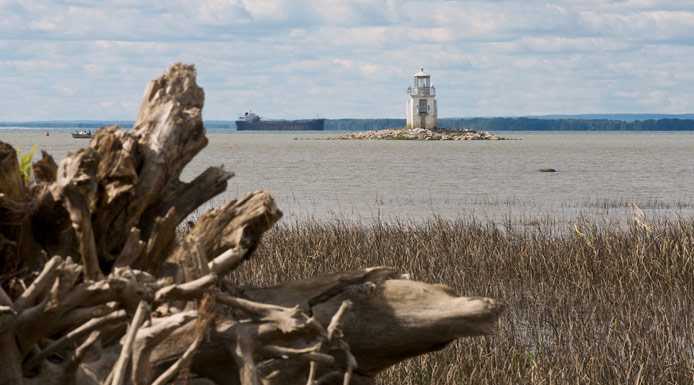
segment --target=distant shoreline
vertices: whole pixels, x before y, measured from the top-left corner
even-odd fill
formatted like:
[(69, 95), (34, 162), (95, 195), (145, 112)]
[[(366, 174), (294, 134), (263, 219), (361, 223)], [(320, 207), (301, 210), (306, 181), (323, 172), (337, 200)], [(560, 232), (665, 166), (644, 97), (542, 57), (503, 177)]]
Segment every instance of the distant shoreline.
[[(440, 127), (445, 127), (449, 129), (464, 129), (478, 131), (633, 131), (694, 131), (694, 114), (670, 115), (656, 115), (652, 114), (636, 115), (585, 115), (590, 117), (597, 116), (603, 117), (589, 119), (581, 118), (581, 115), (562, 118), (544, 117), (506, 117), (484, 118), (442, 118), (438, 120)], [(0, 130), (8, 128), (63, 129), (95, 129), (116, 124), (124, 128), (133, 127), (134, 121), (85, 120), (62, 121), (0, 122)], [(324, 131), (371, 131), (405, 126), (405, 119), (326, 119)], [(203, 122), (208, 130), (236, 130), (236, 125), (234, 121), (222, 121), (211, 120)], [(643, 118), (647, 119), (626, 120), (614, 119), (618, 117)], [(662, 117), (657, 119), (647, 117)]]

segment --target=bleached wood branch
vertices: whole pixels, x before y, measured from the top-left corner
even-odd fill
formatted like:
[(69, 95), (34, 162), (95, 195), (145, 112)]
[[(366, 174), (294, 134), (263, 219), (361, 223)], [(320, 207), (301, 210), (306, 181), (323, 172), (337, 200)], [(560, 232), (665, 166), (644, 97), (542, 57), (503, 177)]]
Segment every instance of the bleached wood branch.
[(344, 300), (338, 310), (332, 318), (328, 327), (327, 328), (327, 338), (329, 343), (331, 343), (337, 338), (342, 338), (342, 333), (341, 328), (347, 315), (349, 311), (352, 307), (352, 302), (348, 300)]
[(14, 304), (17, 312), (20, 312), (33, 303), (37, 296), (48, 289), (49, 285), (53, 283), (54, 278), (59, 266), (63, 261), (60, 256), (55, 256), (49, 260), (40, 274), (24, 292), (16, 299)]
[(219, 194), (225, 191), (227, 187), (227, 181), (234, 176), (234, 172), (228, 172), (224, 170), (224, 165), (219, 167), (209, 167), (193, 180), (187, 183), (180, 183), (176, 185), (176, 194), (168, 194), (151, 210), (157, 213), (156, 215), (163, 216), (170, 207), (174, 207), (179, 221), (182, 220), (203, 204)]
[(345, 341), (341, 340), (338, 343), (340, 347), (346, 355), (346, 369), (344, 374), (343, 385), (349, 385), (353, 372), (358, 366), (356, 359), (351, 352), (348, 344)]
[(309, 348), (297, 349), (274, 345), (264, 345), (259, 351), (261, 354), (283, 359), (296, 358), (310, 362), (317, 362), (326, 365), (335, 365), (335, 359), (333, 356), (317, 351), (319, 347), (317, 345)]
[(132, 353), (132, 348), (139, 329), (150, 311), (150, 305), (144, 301), (141, 301), (137, 308), (137, 309), (129, 327), (125, 338), (125, 342), (122, 348), (121, 353), (116, 363), (113, 368), (113, 374), (114, 372), (112, 383), (106, 385), (122, 385), (125, 379), (127, 369)]
[(87, 334), (108, 325), (124, 321), (126, 318), (126, 314), (124, 310), (121, 310), (102, 317), (93, 319), (76, 329), (69, 332), (59, 339), (53, 342), (33, 357), (24, 365), (23, 370), (26, 372), (35, 368), (40, 362), (48, 357), (80, 339)]
[(83, 272), (83, 266), (74, 262), (72, 258), (68, 256), (59, 268), (59, 272), (55, 282), (50, 291), (50, 301), (54, 303), (60, 303), (75, 286)]
[(273, 305), (264, 304), (230, 296), (225, 294), (216, 294), (216, 302), (229, 306), (234, 309), (240, 310), (253, 319), (261, 322), (262, 327), (249, 325), (253, 330), (246, 333), (254, 338), (265, 340), (280, 336), (287, 333), (296, 332), (300, 330), (310, 330), (316, 333), (324, 328), (313, 318), (308, 317), (301, 309), (298, 305), (291, 308)]
[(274, 223), (282, 217), (282, 213), (277, 207), (271, 196), (265, 191), (259, 190), (252, 193), (245, 194), (242, 198), (232, 200), (223, 206), (209, 211), (200, 217), (186, 236), (185, 241), (174, 250), (168, 260), (177, 263), (190, 258), (190, 251), (182, 246), (199, 243), (206, 256), (219, 256), (209, 263), (210, 270), (222, 275), (238, 266), (244, 259), (249, 257), (251, 253), (258, 245), (264, 232), (268, 230)]
[(91, 198), (96, 190), (95, 174), (99, 159), (99, 155), (92, 149), (80, 150), (73, 156), (64, 158), (59, 165), (56, 181), (51, 187), (51, 192), (56, 200), (62, 200), (65, 204), (74, 230), (78, 237), (79, 249), (82, 259), (85, 281), (95, 281), (101, 279), (103, 275), (99, 265), (91, 219), (91, 211), (90, 206)]
[(91, 332), (87, 339), (79, 346), (75, 350), (66, 360), (63, 364), (65, 374), (64, 383), (67, 384), (74, 384), (75, 382), (76, 373), (80, 365), (86, 357), (88, 353), (99, 339), (101, 335), (101, 330), (96, 330)]
[(135, 262), (145, 247), (145, 243), (141, 239), (141, 231), (136, 227), (132, 227), (124, 245), (120, 253), (116, 259), (113, 268), (129, 266)]
[(169, 336), (173, 332), (199, 316), (198, 311), (186, 311), (162, 318), (154, 319), (152, 325), (148, 327), (140, 329), (137, 333), (136, 341), (133, 347), (133, 365), (131, 373), (131, 380), (133, 384), (148, 384), (151, 379), (152, 369), (149, 364), (150, 356), (155, 347)]
[(208, 263), (208, 267), (210, 271), (214, 272), (219, 275), (222, 275), (238, 266), (242, 261), (248, 250), (240, 247), (236, 247), (238, 248), (229, 249), (223, 253), (218, 256)]
[(189, 251), (189, 257), (183, 260), (179, 261), (185, 281), (188, 282), (195, 280), (210, 273), (209, 262), (204, 248), (197, 238), (191, 237), (193, 238), (185, 238), (181, 243), (181, 247)]
[(123, 289), (128, 285), (128, 281), (119, 277), (110, 276), (105, 279), (93, 282), (82, 283), (72, 288), (55, 306), (55, 312), (65, 313), (70, 310), (79, 307), (91, 306), (106, 303), (112, 301), (117, 300)]
[[(343, 336), (341, 329), (348, 313), (352, 306), (352, 302), (348, 300), (344, 300), (341, 304), (337, 311), (333, 316), (325, 332), (325, 340), (318, 343), (316, 347), (318, 351), (327, 352), (330, 348), (330, 346), (339, 343), (344, 343), (341, 339)], [(350, 351), (346, 348), (345, 352), (348, 362), (347, 369), (344, 374), (340, 372), (336, 371), (331, 372), (314, 381), (317, 371), (317, 360), (311, 360), (307, 385), (313, 385), (332, 378), (338, 375), (344, 376), (345, 383), (349, 383), (349, 378), (354, 367), (350, 368), (349, 363), (353, 361), (356, 365), (356, 361)], [(339, 345), (342, 347), (345, 345)]]
[(197, 336), (193, 343), (190, 346), (173, 365), (172, 365), (153, 382), (152, 385), (164, 385), (173, 379), (176, 374), (182, 369), (188, 366), (193, 357), (194, 354), (203, 342), (206, 335), (202, 334)]
[(233, 297), (229, 295), (221, 293), (218, 293), (215, 298), (218, 303), (221, 303), (231, 307), (239, 309), (243, 311), (253, 318), (258, 319), (265, 317), (272, 312), (283, 312), (290, 309), (280, 306), (260, 303), (241, 298)]
[(153, 272), (159, 266), (166, 256), (166, 253), (169, 249), (175, 238), (175, 230), (181, 219), (176, 215), (175, 208), (171, 207), (163, 216), (157, 216), (152, 224), (151, 234), (145, 246), (145, 258), (141, 259), (139, 264), (137, 265), (140, 269)]
[(107, 303), (88, 307), (82, 307), (74, 309), (66, 313), (59, 319), (51, 323), (46, 329), (46, 335), (52, 335), (76, 325), (81, 325), (95, 317), (102, 317), (111, 313), (117, 310), (122, 306), (117, 301), (112, 301)]
[(212, 286), (217, 282), (217, 274), (211, 273), (191, 282), (187, 282), (183, 284), (175, 284), (167, 286), (157, 291), (155, 295), (155, 303), (161, 303), (172, 300), (190, 300), (198, 298)]
[(239, 370), (239, 378), (242, 385), (262, 385), (257, 373), (256, 365), (253, 359), (254, 352), (252, 339), (245, 335), (238, 335), (235, 345), (228, 344), (227, 349), (234, 359)]

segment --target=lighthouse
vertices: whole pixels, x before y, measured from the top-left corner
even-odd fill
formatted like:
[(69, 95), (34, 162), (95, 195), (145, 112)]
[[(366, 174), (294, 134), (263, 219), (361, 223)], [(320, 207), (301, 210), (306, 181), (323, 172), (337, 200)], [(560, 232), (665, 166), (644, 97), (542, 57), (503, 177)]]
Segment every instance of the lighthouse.
[(435, 89), (430, 80), (430, 75), (421, 68), (421, 71), (414, 75), (414, 87), (409, 87), (408, 92), (410, 96), (407, 102), (407, 128), (414, 128), (437, 129), (437, 102), (435, 98)]

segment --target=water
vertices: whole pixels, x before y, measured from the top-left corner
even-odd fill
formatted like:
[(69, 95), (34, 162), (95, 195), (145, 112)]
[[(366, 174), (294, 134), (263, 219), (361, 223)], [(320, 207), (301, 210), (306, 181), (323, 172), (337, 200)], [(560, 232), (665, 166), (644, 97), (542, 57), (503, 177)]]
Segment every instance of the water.
[[(209, 144), (184, 171), (182, 179), (188, 181), (208, 167), (220, 165), (235, 173), (226, 192), (211, 201), (207, 207), (217, 206), (248, 191), (264, 189), (270, 192), (289, 220), (310, 217), (329, 219), (336, 217), (365, 220), (397, 218), (418, 221), (437, 215), (447, 218), (464, 217), (499, 220), (549, 217), (564, 221), (573, 221), (578, 215), (620, 221), (633, 215), (632, 202), (648, 215), (676, 217), (694, 215), (694, 132), (502, 132), (502, 136), (519, 139), (512, 141), (471, 141), (431, 142), (403, 141), (318, 141), (336, 132), (299, 132), (261, 133), (212, 131), (208, 134)], [(0, 140), (16, 145), (27, 152), (35, 142), (59, 161), (66, 153), (87, 145), (87, 140), (72, 139), (68, 131), (54, 131), (47, 137), (44, 130), (0, 130)], [(542, 173), (537, 170), (544, 167), (556, 168), (556, 173)]]

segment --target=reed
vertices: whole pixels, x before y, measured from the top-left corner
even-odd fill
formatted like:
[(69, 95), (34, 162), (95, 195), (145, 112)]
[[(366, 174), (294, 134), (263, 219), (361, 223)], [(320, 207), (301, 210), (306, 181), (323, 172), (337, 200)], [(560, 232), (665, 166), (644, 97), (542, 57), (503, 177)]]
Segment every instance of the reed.
[(378, 375), (380, 384), (694, 384), (694, 219), (664, 219), (647, 221), (636, 214), (629, 225), (621, 227), (580, 219), (567, 229), (563, 222), (549, 219), (530, 220), (526, 223), (508, 222), (479, 222), (472, 218), (452, 220), (436, 218), (417, 224), (401, 221), (363, 223), (338, 220), (327, 223), (314, 220), (280, 224), (267, 233), (255, 256), (231, 277), (239, 285), (265, 286), (327, 272), (381, 265), (396, 266), (417, 280), (447, 284), (465, 296), (487, 296), (502, 300), (508, 306), (493, 336), (461, 339), (441, 351), (409, 360)]

